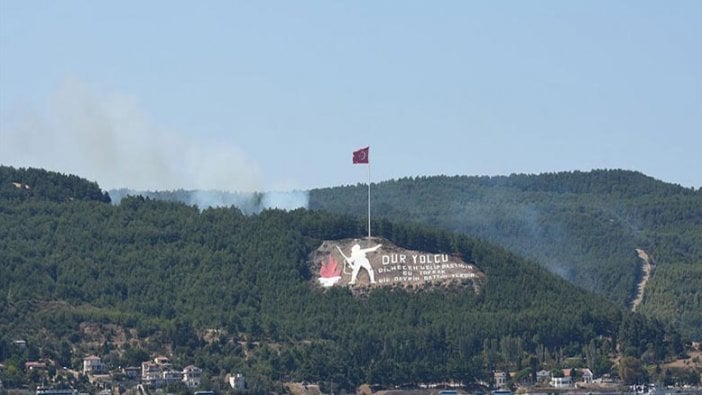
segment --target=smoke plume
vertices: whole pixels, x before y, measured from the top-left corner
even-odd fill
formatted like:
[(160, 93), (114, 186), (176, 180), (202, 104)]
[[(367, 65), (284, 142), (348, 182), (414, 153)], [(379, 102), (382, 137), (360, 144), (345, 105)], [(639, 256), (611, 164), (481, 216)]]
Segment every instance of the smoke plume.
[(258, 164), (229, 141), (196, 137), (163, 128), (152, 122), (133, 97), (115, 94), (103, 94), (79, 81), (70, 80), (63, 83), (50, 99), (45, 112), (39, 112), (31, 108), (16, 108), (1, 116), (0, 133), (3, 142), (0, 146), (0, 159), (7, 164), (20, 167), (38, 167), (77, 175), (96, 181), (104, 188), (165, 189), (190, 188), (252, 191), (260, 189), (261, 174)]
[[(302, 192), (280, 193), (255, 193), (263, 188), (260, 166), (227, 138), (206, 138), (164, 128), (153, 122), (134, 97), (103, 92), (78, 80), (66, 80), (48, 101), (43, 112), (29, 105), (17, 105), (0, 113), (0, 163), (17, 167), (37, 167), (80, 176), (97, 182), (103, 188), (128, 188), (132, 190), (191, 190), (189, 204), (196, 204), (200, 208), (234, 205), (249, 213), (275, 207), (287, 209), (307, 206), (307, 194)], [(117, 201), (124, 195), (113, 190)], [(237, 194), (219, 191), (244, 191)]]
[[(80, 176), (97, 182), (102, 188), (112, 188), (113, 200), (118, 201), (126, 194), (138, 190), (191, 190), (185, 199), (174, 199), (203, 208), (211, 207), (236, 206), (246, 213), (255, 213), (267, 208), (290, 209), (307, 206), (307, 192), (284, 192), (258, 193), (263, 187), (261, 170), (256, 162), (229, 140), (197, 137), (164, 128), (154, 123), (139, 106), (136, 99), (125, 95), (104, 93), (78, 80), (68, 80), (63, 83), (47, 102), (45, 112), (28, 105), (17, 105), (0, 114), (0, 161), (4, 164), (17, 167), (36, 167)], [(220, 191), (244, 191), (234, 193)]]
[(180, 202), (203, 209), (214, 207), (229, 207), (234, 206), (238, 208), (245, 214), (256, 214), (266, 209), (280, 209), (289, 210), (308, 207), (309, 195), (307, 191), (275, 192), (231, 192), (208, 190), (193, 190), (187, 191), (183, 190), (171, 191), (141, 191), (126, 189), (109, 190), (113, 204), (119, 204), (121, 200), (127, 196), (142, 196), (154, 199)]

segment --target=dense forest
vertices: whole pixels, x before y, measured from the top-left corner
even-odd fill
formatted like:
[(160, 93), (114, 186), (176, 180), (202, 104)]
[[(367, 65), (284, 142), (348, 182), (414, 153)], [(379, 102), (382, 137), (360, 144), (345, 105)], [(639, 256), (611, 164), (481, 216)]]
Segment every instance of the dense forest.
[[(449, 177), (445, 176), (406, 178), (372, 185), (372, 214), (373, 218), (423, 224), (492, 242), (533, 261), (573, 283), (599, 294), (621, 306), (630, 306), (642, 277), (642, 263), (635, 249), (644, 249), (653, 259), (655, 266), (638, 310), (644, 314), (674, 324), (690, 339), (702, 338), (702, 200), (702, 191), (665, 183), (636, 172), (617, 170), (596, 170), (589, 172), (569, 172), (535, 175), (517, 175), (494, 177)], [(366, 216), (366, 185), (310, 190), (310, 209), (360, 216)]]
[[(359, 289), (317, 287), (308, 261), (310, 253), (324, 241), (365, 235), (365, 219), (315, 210), (268, 210), (248, 216), (235, 207), (202, 210), (182, 203), (159, 201), (141, 197), (125, 197), (115, 206), (95, 183), (46, 171), (0, 167), (0, 361), (7, 367), (1, 378), (6, 385), (19, 385), (23, 379), (15, 374), (25, 361), (48, 357), (64, 366), (78, 367), (84, 355), (100, 354), (110, 366), (132, 366), (155, 354), (166, 354), (182, 366), (191, 362), (204, 369), (212, 387), (228, 373), (244, 372), (254, 393), (281, 390), (281, 381), (293, 380), (323, 383), (328, 388), (353, 388), (363, 382), (387, 386), (450, 380), (491, 380), (493, 368), (534, 374), (537, 368), (561, 368), (575, 360), (599, 374), (615, 371), (610, 357), (616, 352), (646, 364), (655, 364), (684, 352), (680, 334), (663, 321), (637, 314), (574, 285), (511, 252), (486, 241), (414, 223), (401, 223), (383, 219), (374, 223), (374, 233), (408, 249), (457, 254), (476, 265), (487, 275), (487, 282), (478, 294), (460, 287), (407, 290), (402, 287)], [(389, 184), (421, 196), (421, 183), (407, 180)], [(441, 202), (424, 205), (440, 226), (443, 218)], [(335, 204), (342, 204), (344, 193), (316, 191), (316, 207), (325, 192)], [(504, 202), (504, 227), (512, 232), (508, 214), (513, 207)], [(19, 351), (12, 343), (19, 338), (27, 341), (28, 349)], [(683, 190), (678, 197), (683, 202), (695, 195)], [(389, 213), (392, 199), (377, 202)], [(649, 239), (648, 249), (668, 240)], [(103, 330), (100, 336), (85, 330), (86, 326)], [(585, 218), (593, 207), (582, 200)], [(622, 227), (626, 218), (621, 216), (611, 226)], [(411, 210), (411, 201), (393, 210)], [(434, 188), (427, 196), (441, 196)], [(667, 255), (657, 251), (660, 262)], [(614, 237), (615, 232), (595, 237)], [(359, 192), (349, 187), (348, 195)]]

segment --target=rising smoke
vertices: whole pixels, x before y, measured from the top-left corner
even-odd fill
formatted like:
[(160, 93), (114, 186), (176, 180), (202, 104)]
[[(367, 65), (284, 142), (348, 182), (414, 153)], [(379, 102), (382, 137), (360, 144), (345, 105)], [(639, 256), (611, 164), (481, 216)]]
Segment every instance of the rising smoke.
[[(128, 188), (136, 190), (177, 190), (260, 191), (263, 187), (261, 170), (258, 164), (230, 141), (189, 135), (164, 128), (154, 123), (140, 107), (134, 97), (117, 94), (106, 94), (78, 80), (66, 80), (48, 100), (45, 111), (38, 111), (30, 105), (16, 105), (0, 114), (0, 163), (17, 167), (37, 167), (81, 176), (96, 181), (104, 188)], [(259, 200), (264, 207), (294, 208), (307, 205), (306, 194), (301, 192), (260, 194), (248, 192), (239, 195), (259, 196)], [(233, 202), (251, 206), (256, 200), (223, 198), (214, 192), (196, 193), (193, 203), (202, 208), (213, 206), (230, 206)]]
[(125, 189), (109, 190), (113, 203), (118, 204), (125, 197), (130, 195), (134, 196), (138, 195), (154, 199), (180, 202), (203, 209), (214, 207), (236, 207), (246, 214), (256, 214), (267, 209), (281, 209), (290, 210), (308, 206), (309, 196), (308, 191), (274, 192), (232, 192), (209, 190), (201, 190), (153, 191), (140, 191)]

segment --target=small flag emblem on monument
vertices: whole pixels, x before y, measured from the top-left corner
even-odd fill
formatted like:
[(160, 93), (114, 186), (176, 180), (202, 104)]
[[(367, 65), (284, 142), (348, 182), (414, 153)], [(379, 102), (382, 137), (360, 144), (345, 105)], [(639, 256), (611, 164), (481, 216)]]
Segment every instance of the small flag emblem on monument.
[(365, 147), (365, 148), (360, 149), (353, 152), (353, 164), (368, 164), (369, 162), (369, 147)]

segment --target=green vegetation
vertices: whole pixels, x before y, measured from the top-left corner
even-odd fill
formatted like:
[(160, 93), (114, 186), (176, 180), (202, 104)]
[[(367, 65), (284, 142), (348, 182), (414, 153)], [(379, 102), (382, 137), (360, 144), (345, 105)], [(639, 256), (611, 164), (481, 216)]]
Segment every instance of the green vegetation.
[(40, 169), (17, 169), (6, 166), (0, 166), (0, 199), (12, 201), (24, 201), (32, 199), (38, 199), (59, 202), (78, 200), (92, 200), (104, 202), (110, 202), (109, 194), (101, 191), (96, 182), (89, 182), (74, 175), (65, 175)]
[[(417, 225), (378, 221), (374, 232), (406, 248), (459, 254), (479, 267), (487, 276), (487, 283), (479, 294), (463, 288), (410, 291), (399, 288), (377, 288), (357, 296), (350, 289), (317, 287), (307, 257), (323, 240), (364, 236), (365, 220), (317, 211), (298, 210), (291, 212), (269, 210), (248, 217), (235, 208), (199, 210), (184, 204), (127, 196), (115, 207), (87, 181), (46, 172), (0, 167), (0, 348), (0, 360), (8, 367), (2, 377), (4, 383), (28, 380), (17, 374), (25, 361), (48, 357), (65, 366), (78, 367), (84, 354), (100, 354), (112, 367), (135, 364), (146, 355), (167, 354), (180, 366), (192, 363), (205, 370), (209, 385), (220, 386), (226, 373), (243, 372), (254, 392), (280, 391), (283, 379), (304, 380), (350, 389), (363, 382), (386, 385), (479, 378), (490, 380), (492, 369), (519, 370), (564, 366), (566, 357), (575, 356), (599, 374), (611, 370), (609, 358), (618, 345), (626, 355), (638, 360), (661, 361), (683, 352), (679, 335), (658, 320), (631, 313), (560, 278), (506, 250), (480, 240)], [(18, 349), (12, 341), (27, 339), (27, 349)], [(29, 184), (34, 192), (14, 186), (13, 182)]]
[[(687, 338), (698, 339), (702, 336), (702, 213), (702, 191), (664, 183), (636, 172), (616, 170), (598, 170), (590, 172), (570, 172), (536, 175), (514, 175), (507, 177), (429, 177), (407, 178), (373, 185), (373, 218), (395, 221), (409, 221), (475, 237), (494, 243), (536, 262), (571, 282), (605, 297), (621, 306), (630, 307), (642, 275), (641, 264), (635, 249), (640, 248), (652, 256), (656, 264), (654, 273), (647, 286), (639, 312), (675, 325)], [(310, 208), (362, 217), (366, 215), (366, 185), (313, 190), (310, 194)]]

